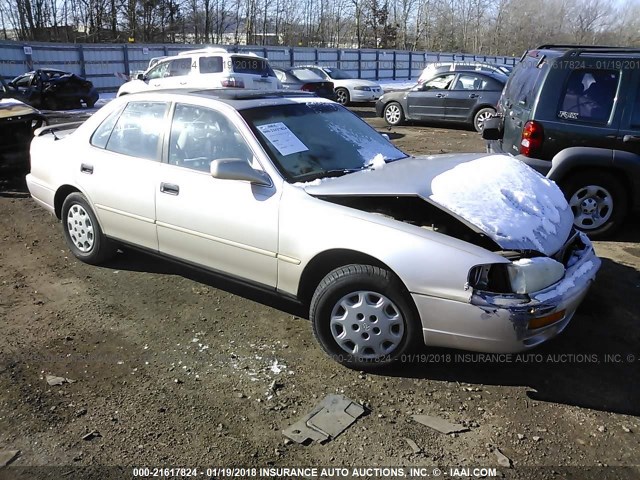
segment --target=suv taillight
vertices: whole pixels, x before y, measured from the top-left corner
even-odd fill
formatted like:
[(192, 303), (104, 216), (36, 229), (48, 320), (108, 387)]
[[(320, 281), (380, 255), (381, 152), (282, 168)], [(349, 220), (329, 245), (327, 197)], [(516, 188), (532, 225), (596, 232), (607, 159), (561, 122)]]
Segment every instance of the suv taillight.
[(519, 147), (520, 154), (530, 157), (535, 156), (537, 152), (539, 152), (542, 146), (544, 138), (544, 134), (542, 124), (532, 120), (526, 122), (523, 128), (522, 133), (520, 148)]
[(313, 84), (304, 84), (301, 88), (302, 91), (311, 92), (315, 92), (316, 90), (316, 86)]
[(243, 80), (232, 77), (222, 79), (221, 83), (222, 87), (231, 88), (245, 88), (245, 86)]

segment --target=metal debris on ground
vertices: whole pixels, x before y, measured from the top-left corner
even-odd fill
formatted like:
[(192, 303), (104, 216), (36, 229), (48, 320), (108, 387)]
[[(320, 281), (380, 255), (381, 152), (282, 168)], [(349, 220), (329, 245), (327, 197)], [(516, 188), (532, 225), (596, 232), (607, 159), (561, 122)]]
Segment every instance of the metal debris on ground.
[(404, 439), (410, 447), (412, 450), (414, 454), (418, 454), (422, 452), (422, 450), (417, 444), (415, 441), (409, 438), (404, 438)]
[(65, 383), (74, 383), (75, 381), (68, 378), (61, 377), (52, 375), (46, 375), (45, 379), (50, 386), (57, 386), (61, 385)]
[(496, 448), (494, 451), (495, 454), (499, 465), (503, 467), (510, 468), (512, 468), (512, 461), (506, 456), (498, 449)]
[(6, 451), (0, 451), (0, 468), (7, 466), (10, 463), (15, 459), (17, 458), (20, 453), (20, 450), (8, 450)]
[(313, 441), (323, 443), (335, 438), (358, 419), (365, 411), (363, 407), (342, 395), (336, 394), (328, 395), (299, 421), (283, 431), (284, 435), (294, 441), (302, 444)]
[(95, 438), (103, 436), (97, 431), (93, 431), (83, 436), (82, 439), (86, 441), (89, 441)]
[(444, 434), (459, 433), (469, 431), (469, 428), (459, 424), (454, 424), (446, 420), (437, 417), (426, 415), (412, 415), (412, 419), (417, 422)]

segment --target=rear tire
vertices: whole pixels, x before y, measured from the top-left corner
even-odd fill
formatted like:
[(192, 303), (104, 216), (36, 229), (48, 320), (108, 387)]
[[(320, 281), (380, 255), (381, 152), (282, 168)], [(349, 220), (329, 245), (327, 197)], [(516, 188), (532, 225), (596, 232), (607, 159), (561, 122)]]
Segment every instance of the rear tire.
[(61, 217), (65, 239), (74, 256), (86, 263), (95, 265), (103, 263), (116, 253), (116, 248), (104, 235), (94, 213), (85, 196), (78, 192), (74, 192), (67, 196), (62, 206)]
[(495, 109), (488, 107), (479, 110), (474, 116), (473, 125), (475, 129), (478, 133), (482, 133), (484, 126), (484, 122), (489, 118), (495, 115), (496, 112)]
[(371, 369), (384, 367), (397, 361), (415, 346), (422, 337), (421, 328), (416, 310), (406, 289), (397, 276), (388, 270), (375, 266), (354, 264), (337, 268), (324, 277), (316, 289), (311, 301), (310, 316), (314, 335), (327, 354), (342, 365), (355, 369)]
[(622, 224), (626, 216), (628, 208), (628, 194), (624, 186), (616, 176), (606, 171), (584, 171), (571, 176), (562, 183), (562, 189), (574, 215), (574, 226), (588, 235), (592, 239), (602, 238), (613, 234)]

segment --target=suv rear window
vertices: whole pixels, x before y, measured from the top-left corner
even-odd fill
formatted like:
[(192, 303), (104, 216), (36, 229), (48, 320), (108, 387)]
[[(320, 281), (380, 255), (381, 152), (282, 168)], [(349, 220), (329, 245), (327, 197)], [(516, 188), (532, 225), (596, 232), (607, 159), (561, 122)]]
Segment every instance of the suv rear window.
[(567, 81), (564, 92), (561, 98), (557, 116), (563, 119), (583, 121), (598, 123), (606, 123), (610, 117), (618, 85), (619, 72), (614, 70), (588, 69), (582, 69), (571, 72)]
[(276, 77), (268, 61), (259, 57), (245, 56), (232, 56), (232, 66), (233, 72), (241, 74), (251, 74), (263, 76), (269, 76)]

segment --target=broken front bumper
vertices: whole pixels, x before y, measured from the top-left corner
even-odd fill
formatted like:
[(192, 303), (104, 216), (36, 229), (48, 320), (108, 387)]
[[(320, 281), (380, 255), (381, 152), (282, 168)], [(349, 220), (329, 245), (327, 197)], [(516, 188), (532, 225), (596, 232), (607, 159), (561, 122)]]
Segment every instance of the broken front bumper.
[(558, 335), (567, 326), (595, 278), (601, 262), (595, 254), (589, 241), (585, 237), (586, 248), (576, 255), (560, 281), (541, 291), (525, 295), (488, 293), (475, 291), (469, 303), (416, 294), (412, 294), (422, 320), (425, 345), (456, 348), (467, 350), (492, 353), (514, 353), (532, 348)]

